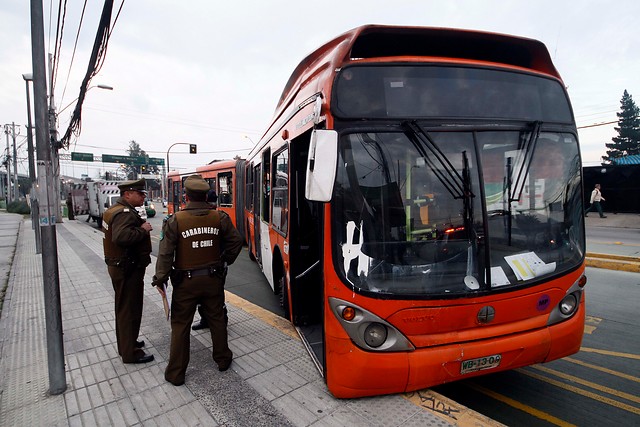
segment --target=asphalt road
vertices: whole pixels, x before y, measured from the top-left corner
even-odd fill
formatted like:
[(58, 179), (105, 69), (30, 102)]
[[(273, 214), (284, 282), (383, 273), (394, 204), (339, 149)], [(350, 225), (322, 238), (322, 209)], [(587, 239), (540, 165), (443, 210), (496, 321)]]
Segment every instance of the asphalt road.
[(586, 286), (587, 320), (581, 351), (577, 354), (554, 362), (481, 377), (434, 388), (434, 390), (480, 413), (509, 426), (640, 426), (640, 320), (637, 315), (637, 310), (640, 305), (640, 274), (592, 268), (587, 268), (588, 282)]
[(586, 229), (587, 243), (587, 251), (597, 253), (611, 254), (640, 257), (640, 229), (636, 228), (620, 228), (601, 226), (591, 226)]

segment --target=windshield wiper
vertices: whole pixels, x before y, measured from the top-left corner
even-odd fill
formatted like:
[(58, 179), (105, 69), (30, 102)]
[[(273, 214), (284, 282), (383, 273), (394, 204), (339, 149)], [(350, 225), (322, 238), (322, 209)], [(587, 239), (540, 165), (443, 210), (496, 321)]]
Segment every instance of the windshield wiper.
[[(522, 148), (516, 160), (516, 164), (520, 165), (515, 181), (511, 183), (512, 176), (508, 176), (508, 198), (510, 202), (519, 200), (524, 189), (525, 181), (529, 171), (542, 125), (542, 121), (535, 121), (533, 124), (533, 128), (529, 137)], [(513, 165), (509, 160), (508, 169), (512, 169)], [(512, 170), (507, 171), (510, 174)]]
[[(461, 199), (467, 197), (463, 176), (457, 171), (426, 130), (425, 130), (415, 121), (403, 121), (402, 126), (409, 131), (409, 139), (425, 160), (435, 175), (441, 182), (454, 199)], [(429, 155), (425, 149), (426, 146), (432, 155)], [(469, 195), (473, 198), (473, 193)]]

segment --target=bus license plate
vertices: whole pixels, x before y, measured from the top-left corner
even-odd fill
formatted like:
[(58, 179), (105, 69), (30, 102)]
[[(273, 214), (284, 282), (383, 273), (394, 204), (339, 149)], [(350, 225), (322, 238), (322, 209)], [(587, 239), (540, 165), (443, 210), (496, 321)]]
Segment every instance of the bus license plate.
[(499, 366), (501, 359), (501, 355), (499, 354), (494, 355), (472, 359), (462, 361), (461, 365), (460, 374), (464, 374), (481, 370), (490, 369), (494, 368)]

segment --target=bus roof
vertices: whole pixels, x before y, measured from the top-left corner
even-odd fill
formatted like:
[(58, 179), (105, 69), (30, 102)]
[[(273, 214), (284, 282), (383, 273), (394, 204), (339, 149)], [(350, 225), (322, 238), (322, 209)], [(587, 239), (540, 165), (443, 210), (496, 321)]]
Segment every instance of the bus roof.
[(286, 108), (306, 81), (328, 66), (334, 70), (354, 61), (371, 58), (416, 57), (429, 57), (463, 59), (491, 62), (512, 66), (526, 68), (560, 78), (545, 45), (537, 40), (495, 33), (447, 28), (365, 25), (353, 29), (337, 37), (315, 50), (300, 62), (286, 84), (276, 108), (276, 119)]
[[(196, 173), (207, 171), (213, 171), (223, 169), (235, 169), (238, 160), (217, 160), (211, 162), (206, 165), (200, 166), (196, 168)], [(244, 159), (239, 159), (240, 161)]]

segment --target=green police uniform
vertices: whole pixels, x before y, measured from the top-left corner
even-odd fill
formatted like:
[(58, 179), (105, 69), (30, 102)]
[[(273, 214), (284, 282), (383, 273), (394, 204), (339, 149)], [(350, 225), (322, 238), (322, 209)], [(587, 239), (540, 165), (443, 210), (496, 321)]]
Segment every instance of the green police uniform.
[[(103, 243), (105, 260), (115, 293), (115, 321), (118, 352), (124, 363), (133, 363), (152, 360), (153, 356), (147, 356), (144, 351), (138, 348), (137, 341), (140, 328), (143, 306), (144, 277), (146, 266), (150, 264), (151, 242), (149, 232), (140, 227), (145, 221), (139, 216), (135, 208), (122, 197), (104, 213), (102, 224), (104, 234)], [(131, 190), (144, 192), (144, 180), (138, 181), (129, 181), (119, 185), (121, 192)]]
[[(200, 201), (190, 200), (184, 209), (169, 217), (164, 223), (153, 284), (155, 286), (166, 283), (173, 269), (172, 283), (174, 287), (171, 305), (171, 342), (169, 362), (165, 371), (165, 379), (175, 385), (183, 385), (189, 360), (190, 328), (198, 303), (204, 307), (204, 314), (209, 325), (213, 344), (213, 358), (220, 370), (226, 370), (231, 363), (232, 353), (228, 346), (227, 331), (223, 313), (224, 295), (225, 266), (233, 263), (242, 249), (242, 238), (227, 214), (212, 209), (204, 198), (210, 187), (199, 175), (192, 175), (185, 180), (185, 188), (189, 197)], [(182, 276), (181, 280), (174, 280), (176, 271)]]

